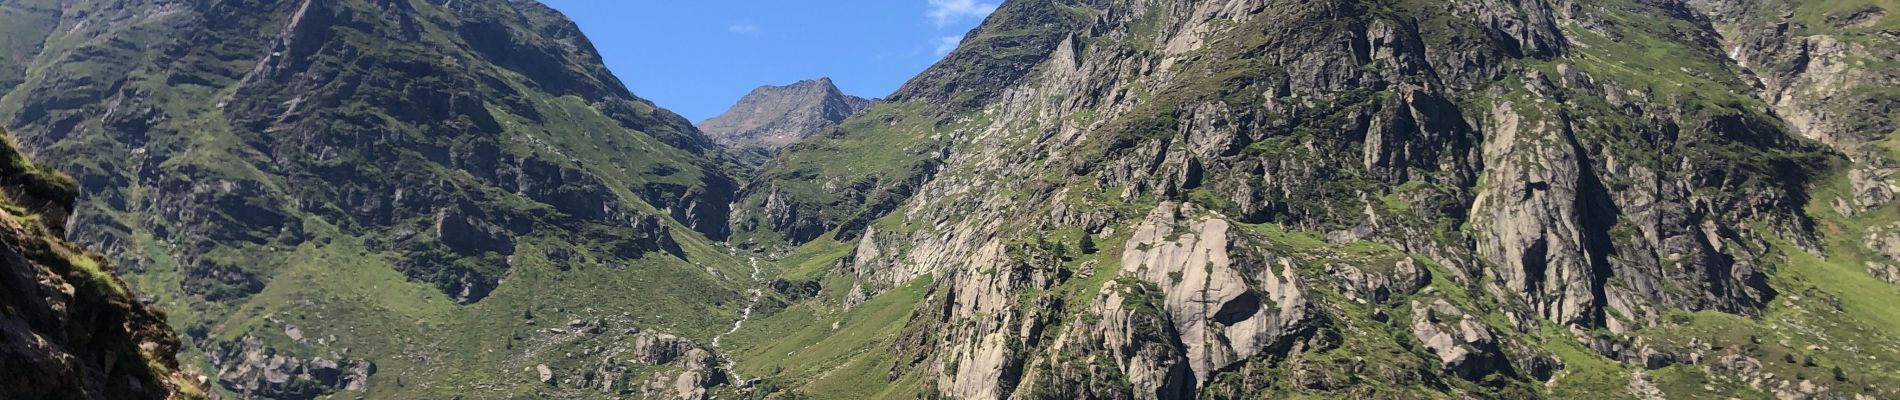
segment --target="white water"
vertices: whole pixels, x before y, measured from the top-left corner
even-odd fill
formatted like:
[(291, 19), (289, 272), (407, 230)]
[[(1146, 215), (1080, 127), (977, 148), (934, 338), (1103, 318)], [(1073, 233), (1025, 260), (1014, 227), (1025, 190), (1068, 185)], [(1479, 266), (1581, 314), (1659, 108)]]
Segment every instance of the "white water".
[[(734, 322), (732, 328), (727, 331), (715, 337), (712, 342), (712, 346), (718, 348), (722, 337), (732, 334), (741, 329), (744, 323), (751, 318), (755, 308), (762, 299), (763, 295), (763, 290), (757, 286), (750, 290), (751, 298), (747, 306), (742, 310), (742, 314), (740, 318)], [(750, 258), (750, 265), (752, 269), (751, 278), (755, 284), (762, 284), (761, 275), (762, 271), (758, 264), (756, 257)]]
[[(711, 346), (716, 349), (720, 347), (721, 340), (725, 337), (736, 332), (742, 328), (744, 323), (751, 318), (757, 305), (762, 301), (764, 292), (762, 287), (764, 283), (761, 276), (763, 272), (759, 265), (756, 257), (751, 257), (749, 261), (752, 269), (751, 278), (755, 286), (750, 290), (751, 298), (748, 304), (742, 311), (741, 317), (734, 322), (732, 327), (726, 332), (716, 336), (711, 342)], [(736, 363), (730, 355), (722, 355), (725, 360), (724, 368), (734, 382), (745, 382), (735, 370)]]

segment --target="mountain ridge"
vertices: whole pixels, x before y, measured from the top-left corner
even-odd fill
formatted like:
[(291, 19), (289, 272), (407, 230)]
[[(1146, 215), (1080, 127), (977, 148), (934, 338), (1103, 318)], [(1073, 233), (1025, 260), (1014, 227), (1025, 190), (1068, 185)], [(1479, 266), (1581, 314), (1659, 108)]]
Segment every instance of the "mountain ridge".
[[(723, 151), (681, 117), (633, 95), (607, 69), (576, 25), (538, 2), (486, 0), (446, 2), (359, 0), (141, 2), (4, 0), (0, 8), (58, 11), (0, 14), (0, 27), (47, 27), (34, 57), (0, 64), (25, 76), (0, 98), (0, 119), (34, 155), (73, 176), (82, 192), (70, 236), (116, 262), (129, 286), (167, 310), (185, 345), (183, 360), (208, 374), (224, 397), (304, 399), (335, 395), (406, 398), (498, 391), (520, 396), (694, 395), (725, 378), (707, 341), (741, 315), (750, 268), (715, 243), (725, 234), (728, 199), (737, 186), (724, 168)], [(607, 358), (594, 347), (650, 357)]]
[[(1319, 0), (1006, 0), (952, 52), (893, 94), (861, 109), (826, 79), (802, 82), (801, 101), (740, 107), (730, 121), (797, 121), (776, 152), (726, 142), (627, 90), (568, 19), (536, 1), (345, 0), (144, 2), (0, 0), (0, 119), (34, 155), (74, 178), (36, 191), (73, 205), (75, 217), (38, 219), (123, 267), (113, 305), (148, 303), (138, 334), (162, 351), (104, 351), (212, 373), (212, 394), (240, 398), (1062, 398), (1159, 399), (1271, 397), (1434, 398), (1888, 398), (1900, 391), (1900, 220), (1900, 121), (1893, 0), (1480, 0), (1467, 2)], [(173, 346), (154, 323), (159, 317), (180, 329)]]
[[(843, 335), (785, 339), (764, 331), (738, 334), (740, 366), (808, 393), (833, 393), (851, 379), (888, 382), (857, 395), (895, 398), (911, 392), (955, 398), (1222, 398), (1264, 393), (1353, 397), (1623, 397), (1721, 395), (1796, 398), (1881, 397), (1893, 385), (1857, 352), (1900, 350), (1851, 337), (1892, 335), (1878, 303), (1900, 298), (1881, 277), (1882, 245), (1847, 232), (1896, 222), (1883, 171), (1892, 153), (1842, 157), (1837, 148), (1861, 148), (1780, 119), (1805, 101), (1869, 125), (1821, 124), (1874, 142), (1893, 143), (1878, 88), (1852, 93), (1865, 102), (1836, 103), (1796, 94), (1768, 101), (1758, 92), (1750, 54), (1785, 52), (1779, 72), (1829, 82), (1845, 74), (1884, 83), (1895, 75), (1885, 66), (1801, 65), (1801, 49), (1827, 48), (1834, 60), (1892, 51), (1873, 21), (1829, 15), (1828, 2), (1664, 2), (1046, 1), (1006, 1), (961, 47), (869, 113), (842, 123), (839, 132), (787, 148), (742, 189), (733, 229), (740, 243), (785, 257), (787, 282), (823, 288), (794, 307), (798, 315), (884, 315), (892, 300), (916, 305), (891, 330), (841, 343)], [(1858, 29), (1800, 28), (1789, 20), (1838, 21)], [(1812, 342), (1786, 326), (1827, 332), (1834, 342)], [(758, 325), (799, 331), (798, 322), (769, 318)], [(853, 350), (888, 348), (900, 354), (847, 357)], [(836, 378), (827, 367), (877, 371)], [(1720, 28), (1702, 12), (1725, 11)], [(1840, 15), (1877, 15), (1841, 5)], [(1772, 359), (1817, 359), (1784, 367)]]
[(780, 86), (766, 85), (752, 90), (728, 110), (695, 125), (716, 142), (729, 147), (755, 146), (770, 149), (781, 148), (835, 126), (845, 119), (858, 114), (871, 106), (875, 101), (845, 94), (827, 77)]

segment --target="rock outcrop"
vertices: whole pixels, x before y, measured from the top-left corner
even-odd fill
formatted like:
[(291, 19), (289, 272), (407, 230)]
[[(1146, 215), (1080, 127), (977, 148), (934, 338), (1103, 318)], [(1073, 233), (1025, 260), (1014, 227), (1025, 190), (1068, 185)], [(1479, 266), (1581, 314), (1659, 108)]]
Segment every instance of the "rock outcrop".
[(217, 380), (221, 386), (248, 397), (276, 399), (314, 399), (340, 392), (364, 392), (372, 375), (377, 371), (374, 363), (363, 360), (342, 360), (319, 357), (301, 358), (277, 351), (255, 336), (248, 336), (236, 342), (227, 344), (212, 353), (212, 364), (218, 369)]
[(712, 389), (728, 382), (724, 371), (720, 369), (717, 358), (709, 351), (695, 348), (685, 352), (672, 371), (655, 374), (641, 390), (641, 395), (646, 398), (690, 400), (701, 400), (708, 399)]
[(716, 349), (682, 336), (629, 325), (622, 317), (574, 318), (562, 327), (546, 328), (525, 337), (517, 348), (530, 354), (529, 359), (506, 363), (503, 368), (520, 374), (506, 378), (510, 382), (532, 383), (538, 396), (550, 398), (589, 398), (600, 397), (699, 400), (735, 394), (746, 383), (734, 381), (725, 358)]
[(1257, 356), (1284, 352), (1294, 340), (1307, 333), (1318, 314), (1308, 303), (1304, 287), (1290, 260), (1273, 254), (1254, 254), (1261, 248), (1247, 243), (1226, 220), (1201, 214), (1194, 207), (1163, 204), (1135, 229), (1121, 260), (1123, 275), (1135, 277), (1158, 288), (1167, 295), (1160, 306), (1174, 326), (1175, 340), (1182, 345), (1196, 385), (1204, 385), (1215, 372), (1229, 369), (1233, 365)]
[(1441, 299), (1428, 304), (1415, 301), (1411, 304), (1412, 319), (1411, 324), (1412, 333), (1426, 349), (1439, 359), (1441, 368), (1468, 379), (1475, 379), (1508, 367), (1508, 361), (1504, 359), (1498, 340), (1485, 323)]
[(724, 360), (710, 348), (704, 347), (690, 340), (669, 334), (644, 332), (633, 338), (632, 357), (645, 365), (666, 369), (649, 377), (646, 382), (638, 387), (638, 393), (644, 398), (692, 400), (708, 399), (715, 389), (731, 383), (728, 373), (720, 363)]

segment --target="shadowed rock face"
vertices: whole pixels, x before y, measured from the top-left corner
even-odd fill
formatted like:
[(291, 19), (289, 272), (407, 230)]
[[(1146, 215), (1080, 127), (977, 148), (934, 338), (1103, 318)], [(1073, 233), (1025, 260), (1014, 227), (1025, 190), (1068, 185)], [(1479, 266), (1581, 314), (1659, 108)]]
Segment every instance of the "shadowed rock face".
[(778, 149), (835, 126), (840, 122), (869, 108), (874, 101), (843, 94), (828, 77), (815, 80), (802, 81), (786, 86), (763, 86), (752, 91), (726, 112), (698, 124), (698, 128), (717, 143), (727, 146), (755, 146), (770, 149)]
[(62, 240), (63, 224), (76, 195), (74, 182), (50, 169), (32, 164), (9, 142), (0, 144), (0, 234), (0, 399), (146, 399), (183, 398), (186, 393), (202, 393), (204, 389), (188, 374), (180, 373), (176, 354), (182, 346), (159, 312), (141, 303), (103, 261)]

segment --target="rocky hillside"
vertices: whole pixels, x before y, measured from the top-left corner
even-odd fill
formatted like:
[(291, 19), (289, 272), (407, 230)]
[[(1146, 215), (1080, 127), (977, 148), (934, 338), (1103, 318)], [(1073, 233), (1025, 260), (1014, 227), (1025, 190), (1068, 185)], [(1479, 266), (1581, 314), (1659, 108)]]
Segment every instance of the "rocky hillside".
[[(120, 1), (0, 0), (0, 119), (30, 152), (74, 177), (80, 194), (69, 237), (119, 264), (126, 283), (169, 311), (188, 348), (185, 360), (212, 374), (219, 392), (241, 398), (305, 399), (326, 396), (379, 398), (613, 396), (646, 391), (690, 396), (721, 380), (709, 343), (742, 316), (754, 284), (748, 264), (715, 243), (726, 236), (728, 207), (736, 187), (714, 145), (684, 119), (632, 94), (604, 68), (592, 45), (569, 20), (532, 1), (286, 0)], [(635, 338), (658, 335), (673, 338), (640, 346)], [(652, 349), (665, 357), (630, 357)]]
[(828, 134), (788, 147), (742, 189), (733, 213), (734, 243), (776, 255), (775, 312), (737, 332), (728, 346), (742, 376), (759, 378), (765, 391), (829, 398), (1232, 398), (1257, 395), (1369, 398), (1884, 398), (1900, 396), (1900, 313), (1895, 313), (1900, 207), (1893, 202), (1900, 142), (1895, 132), (1897, 4), (1886, 0), (1663, 1), (1015, 0), (1006, 2), (953, 53), (879, 105)]
[(0, 399), (129, 399), (204, 398), (204, 389), (196, 375), (182, 371), (176, 357), (181, 344), (158, 312), (140, 303), (106, 263), (60, 239), (76, 193), (76, 183), (58, 172), (29, 162), (9, 141), (0, 147), (0, 248), (0, 326)]
[[(236, 398), (1105, 398), (1742, 398), (1855, 399), (1900, 397), (1900, 167), (1899, 3), (1889, 0), (1007, 0), (947, 58), (868, 110), (822, 81), (787, 88), (800, 102), (760, 99), (727, 120), (741, 132), (826, 132), (790, 144), (749, 178), (732, 176), (748, 156), (732, 155), (684, 119), (628, 92), (569, 20), (532, 0), (0, 0), (0, 122), (33, 154), (73, 180), (12, 158), (0, 236), (16, 238), (0, 346), (40, 348), (0, 362), (5, 371), (73, 371), (54, 394), (145, 397), (191, 391), (174, 370), (208, 370), (210, 394)], [(124, 276), (116, 281), (86, 252), (52, 241), (63, 232)]]
[(761, 86), (743, 97), (728, 111), (698, 124), (698, 128), (717, 143), (734, 147), (762, 147), (766, 149), (778, 149), (835, 126), (840, 122), (869, 108), (874, 101), (843, 94), (828, 77), (815, 80), (802, 81), (786, 86)]

